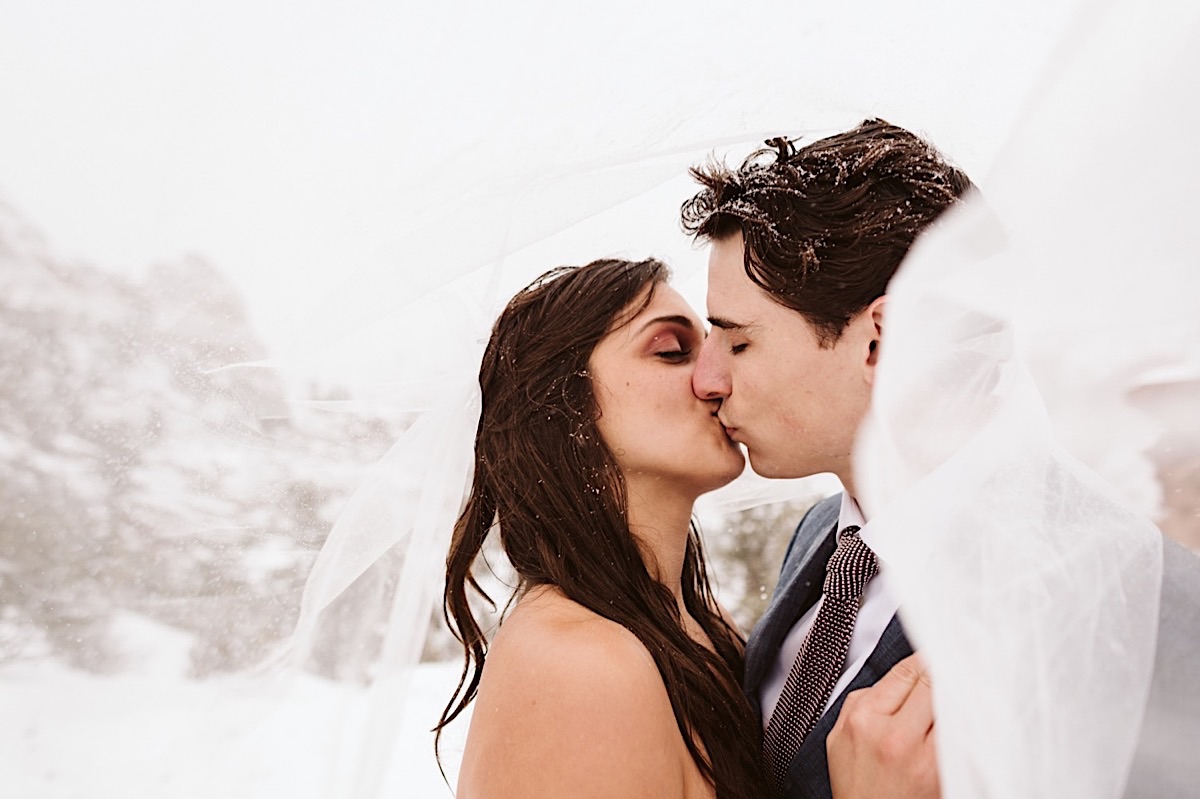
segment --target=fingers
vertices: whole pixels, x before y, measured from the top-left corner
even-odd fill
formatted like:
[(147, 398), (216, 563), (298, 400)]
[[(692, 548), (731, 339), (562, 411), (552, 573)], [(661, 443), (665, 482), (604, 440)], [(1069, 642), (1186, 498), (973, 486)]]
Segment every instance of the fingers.
[(883, 797), (903, 797), (907, 799), (936, 799), (941, 795), (933, 728), (932, 688), (927, 672), (918, 657), (911, 656), (898, 664), (873, 686), (848, 694), (838, 718), (826, 741), (826, 747), (833, 795), (838, 799), (879, 799)]
[(888, 715), (897, 714), (914, 690), (924, 682), (926, 689), (929, 685), (923, 665), (915, 653), (899, 662), (873, 686), (864, 692), (863, 700), (869, 702), (873, 711)]
[(921, 671), (916, 683), (895, 713), (896, 720), (898, 725), (909, 730), (913, 734), (919, 736), (928, 736), (931, 732), (934, 723), (933, 702), (931, 685), (925, 672)]

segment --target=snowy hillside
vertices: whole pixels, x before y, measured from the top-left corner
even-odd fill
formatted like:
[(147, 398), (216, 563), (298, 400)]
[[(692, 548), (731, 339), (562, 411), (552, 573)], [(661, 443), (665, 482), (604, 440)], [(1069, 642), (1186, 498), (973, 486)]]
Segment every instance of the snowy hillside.
[(401, 429), (398, 420), (319, 413), (291, 400), (298, 391), (264, 368), (222, 368), (264, 357), (236, 293), (215, 269), (196, 257), (157, 267), (139, 283), (80, 264), (60, 262), (14, 211), (0, 206), (0, 491), (6, 512), (0, 522), (0, 577), (5, 609), (0, 621), (0, 662), (46, 656), (96, 672), (120, 671), (134, 665), (122, 650), (117, 622), (123, 612), (144, 615), (193, 638), (185, 671), (196, 674), (244, 667), (291, 627), (298, 590), (338, 508), (369, 464)]

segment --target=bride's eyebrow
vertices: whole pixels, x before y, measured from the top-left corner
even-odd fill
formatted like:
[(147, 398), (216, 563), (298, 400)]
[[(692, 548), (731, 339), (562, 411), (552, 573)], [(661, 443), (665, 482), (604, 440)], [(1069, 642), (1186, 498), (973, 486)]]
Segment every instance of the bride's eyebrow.
[(686, 316), (680, 315), (670, 315), (664, 316), (656, 317), (647, 321), (639, 327), (638, 332), (639, 334), (655, 324), (666, 323), (670, 323), (679, 325), (690, 330), (695, 330), (696, 326), (692, 319)]

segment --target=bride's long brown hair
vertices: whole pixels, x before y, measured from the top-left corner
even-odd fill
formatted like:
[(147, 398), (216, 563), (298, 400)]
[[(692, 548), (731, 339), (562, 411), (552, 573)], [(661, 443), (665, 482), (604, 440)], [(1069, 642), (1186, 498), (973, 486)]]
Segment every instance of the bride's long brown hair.
[(683, 565), (682, 585), (685, 608), (711, 638), (716, 654), (692, 639), (684, 629), (674, 596), (649, 572), (628, 524), (625, 482), (613, 455), (596, 428), (599, 412), (588, 371), (590, 356), (599, 341), (642, 309), (630, 307), (649, 285), (645, 303), (670, 274), (664, 264), (653, 259), (637, 262), (607, 260), (549, 271), (513, 298), (495, 325), (481, 365), (482, 412), (476, 436), (474, 478), (465, 509), (456, 524), (447, 563), (443, 613), (466, 651), (461, 679), (436, 728), (438, 734), (474, 700), (488, 649), (486, 639), (467, 601), (470, 590), (484, 595), (470, 570), (491, 528), (497, 524), (502, 545), (519, 578), (518, 592), (540, 585), (555, 585), (566, 597), (630, 630), (649, 650), (662, 677), (683, 739), (702, 774), (716, 786), (717, 797), (758, 797), (768, 794), (760, 763), (758, 723), (740, 688), (743, 639), (722, 619), (708, 583), (699, 536), (692, 526)]

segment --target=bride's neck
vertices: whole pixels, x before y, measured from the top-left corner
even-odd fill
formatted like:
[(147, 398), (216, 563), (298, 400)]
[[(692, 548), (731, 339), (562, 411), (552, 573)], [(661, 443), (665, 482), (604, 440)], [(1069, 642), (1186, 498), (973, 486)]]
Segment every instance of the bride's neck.
[(652, 576), (671, 590), (679, 605), (681, 613), (685, 612), (682, 595), (681, 578), (690, 528), (690, 521), (695, 497), (654, 490), (654, 486), (646, 486), (634, 481), (627, 481), (628, 518), (630, 529), (638, 541), (646, 565)]

